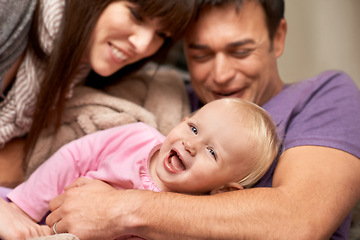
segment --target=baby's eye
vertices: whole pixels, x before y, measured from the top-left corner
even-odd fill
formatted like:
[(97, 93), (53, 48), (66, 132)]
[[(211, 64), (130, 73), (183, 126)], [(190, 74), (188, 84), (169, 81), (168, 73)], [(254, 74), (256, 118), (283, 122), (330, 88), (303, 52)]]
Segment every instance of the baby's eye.
[(189, 125), (190, 128), (192, 132), (196, 135), (198, 134), (198, 132), (197, 128), (193, 125)]
[(214, 150), (215, 149), (209, 148), (208, 148), (208, 150), (212, 156), (213, 156), (216, 161), (217, 158), (216, 154)]

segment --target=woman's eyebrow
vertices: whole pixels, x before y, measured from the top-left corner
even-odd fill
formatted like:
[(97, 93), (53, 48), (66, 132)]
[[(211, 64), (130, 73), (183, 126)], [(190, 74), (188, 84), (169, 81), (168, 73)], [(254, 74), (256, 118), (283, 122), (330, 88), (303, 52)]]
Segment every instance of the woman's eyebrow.
[(190, 43), (189, 45), (188, 43), (188, 48), (193, 49), (200, 50), (209, 49), (209, 46), (202, 44)]

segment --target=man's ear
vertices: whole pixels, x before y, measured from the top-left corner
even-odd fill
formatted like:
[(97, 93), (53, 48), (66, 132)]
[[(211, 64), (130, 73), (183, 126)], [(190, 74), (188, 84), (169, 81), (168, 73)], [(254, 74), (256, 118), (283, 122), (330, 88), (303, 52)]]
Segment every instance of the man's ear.
[(234, 182), (230, 182), (232, 183), (228, 183), (223, 186), (213, 190), (210, 193), (210, 195), (212, 195), (220, 193), (228, 192), (230, 191), (243, 190), (244, 188), (241, 184)]
[(287, 24), (285, 19), (282, 19), (280, 22), (277, 30), (273, 40), (273, 49), (277, 58), (281, 56), (283, 52), (285, 45), (285, 41), (287, 30)]

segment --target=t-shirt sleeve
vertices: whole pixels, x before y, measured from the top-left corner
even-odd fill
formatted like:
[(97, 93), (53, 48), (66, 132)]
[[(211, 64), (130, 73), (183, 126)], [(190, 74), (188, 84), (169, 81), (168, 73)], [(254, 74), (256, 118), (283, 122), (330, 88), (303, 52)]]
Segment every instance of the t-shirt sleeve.
[(48, 205), (51, 200), (63, 192), (65, 187), (81, 176), (85, 176), (90, 171), (96, 171), (101, 162), (106, 160), (106, 157), (113, 153), (122, 149), (122, 145), (126, 150), (128, 137), (137, 134), (144, 130), (137, 124), (130, 124), (97, 132), (85, 136), (69, 143), (65, 145), (46, 161), (30, 176), (28, 180), (17, 187), (6, 196), (21, 208), (25, 212), (36, 221), (40, 220), (48, 210)]
[(321, 86), (318, 86), (316, 91), (313, 91), (314, 87), (310, 83), (307, 91), (303, 91), (299, 102), (291, 113), (291, 120), (286, 127), (286, 132), (284, 138), (284, 148), (286, 149), (297, 146), (308, 145), (323, 146), (330, 147), (342, 150), (354, 155), (360, 158), (360, 126), (359, 122), (360, 118), (360, 94), (359, 90), (348, 75), (342, 72), (331, 73), (331, 77), (326, 76), (326, 80), (316, 82), (321, 82)]

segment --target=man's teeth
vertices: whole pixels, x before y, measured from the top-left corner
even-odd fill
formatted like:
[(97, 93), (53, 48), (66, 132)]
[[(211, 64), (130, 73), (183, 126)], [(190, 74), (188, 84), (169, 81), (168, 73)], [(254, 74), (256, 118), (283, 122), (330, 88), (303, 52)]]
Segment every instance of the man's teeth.
[(225, 96), (230, 96), (235, 93), (232, 93), (234, 92), (230, 93), (220, 93), (220, 95)]
[(111, 45), (111, 49), (112, 51), (115, 55), (115, 56), (121, 60), (127, 60), (127, 56), (118, 50), (118, 49)]

